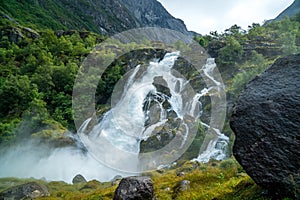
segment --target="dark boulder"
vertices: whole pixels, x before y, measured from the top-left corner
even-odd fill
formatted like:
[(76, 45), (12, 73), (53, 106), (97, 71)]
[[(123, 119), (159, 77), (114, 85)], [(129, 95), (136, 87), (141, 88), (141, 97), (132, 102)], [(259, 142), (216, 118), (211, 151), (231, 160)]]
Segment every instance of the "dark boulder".
[(79, 174), (75, 176), (72, 181), (73, 184), (82, 183), (86, 183), (87, 182), (85, 178), (80, 174)]
[(16, 199), (14, 200), (23, 199), (32, 199), (49, 196), (50, 195), (47, 188), (46, 187), (35, 182), (31, 182), (24, 184), (13, 187), (6, 190), (0, 193), (0, 200), (11, 199)]
[(240, 96), (233, 110), (230, 123), (231, 128), (235, 132), (236, 138), (233, 149), (233, 153), (238, 161), (257, 184), (267, 189), (273, 195), (280, 197), (300, 198), (300, 106), (300, 54), (289, 56), (278, 60), (268, 69), (261, 75), (257, 77), (247, 85), (244, 91)]
[(118, 187), (115, 192), (113, 200), (150, 200), (154, 199), (154, 192), (152, 180), (148, 177), (128, 177), (122, 179)]
[(171, 97), (171, 92), (166, 81), (163, 77), (164, 76), (157, 76), (156, 78), (155, 76), (152, 84), (156, 87), (157, 92), (163, 93), (164, 94), (169, 97)]

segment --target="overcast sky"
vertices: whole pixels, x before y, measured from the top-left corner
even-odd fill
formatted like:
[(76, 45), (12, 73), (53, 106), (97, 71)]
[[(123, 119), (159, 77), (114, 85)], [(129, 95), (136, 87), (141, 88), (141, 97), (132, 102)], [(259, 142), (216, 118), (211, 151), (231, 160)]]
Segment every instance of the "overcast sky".
[(278, 15), (295, 0), (157, 0), (161, 2), (171, 15), (184, 21), (188, 29), (203, 34), (209, 34), (210, 31), (217, 31), (220, 33), (235, 24), (236, 24), (247, 30), (248, 25), (252, 25), (253, 22), (262, 24), (264, 20), (275, 18)]

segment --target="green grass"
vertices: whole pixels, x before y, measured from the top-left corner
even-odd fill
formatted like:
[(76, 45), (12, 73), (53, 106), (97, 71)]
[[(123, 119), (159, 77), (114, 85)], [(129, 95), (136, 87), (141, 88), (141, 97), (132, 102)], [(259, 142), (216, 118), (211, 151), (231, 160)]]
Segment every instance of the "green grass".
[[(143, 174), (151, 177), (153, 181), (156, 198), (161, 200), (174, 199), (183, 200), (187, 199), (208, 200), (214, 199), (235, 200), (241, 200), (245, 199), (250, 200), (270, 200), (271, 198), (262, 195), (263, 189), (256, 185), (250, 177), (245, 173), (234, 159), (230, 159), (221, 162), (217, 161), (212, 161), (206, 164), (187, 162), (183, 165), (177, 168), (166, 170), (162, 173), (155, 171)], [(105, 200), (112, 199), (117, 185), (113, 185), (109, 182), (103, 183), (94, 180), (86, 183), (74, 184), (74, 185), (61, 182), (46, 182), (39, 180), (36, 181), (47, 186), (51, 195), (52, 196), (40, 198), (44, 200), (67, 199), (84, 199), (88, 200), (97, 199), (101, 199)], [(2, 178), (0, 181), (0, 192), (12, 186), (32, 181), (31, 179)], [(177, 184), (183, 180), (189, 180), (190, 184), (187, 191), (176, 191)], [(178, 172), (185, 172), (184, 176), (177, 176)]]
[[(235, 160), (230, 159), (222, 162), (212, 162), (205, 164), (196, 165), (188, 162), (178, 169), (169, 171), (165, 174), (153, 177), (155, 192), (158, 199), (180, 199), (178, 200), (191, 199), (207, 200), (214, 199), (237, 199), (235, 200), (246, 199), (252, 200), (261, 199), (269, 199), (261, 195), (262, 189), (254, 183), (252, 179), (246, 174), (242, 172), (240, 167)], [(190, 181), (190, 186), (188, 190), (184, 192), (176, 192), (175, 189), (178, 182), (183, 180), (187, 180)], [(179, 172), (180, 171), (185, 171), (185, 175), (178, 177), (175, 172)]]

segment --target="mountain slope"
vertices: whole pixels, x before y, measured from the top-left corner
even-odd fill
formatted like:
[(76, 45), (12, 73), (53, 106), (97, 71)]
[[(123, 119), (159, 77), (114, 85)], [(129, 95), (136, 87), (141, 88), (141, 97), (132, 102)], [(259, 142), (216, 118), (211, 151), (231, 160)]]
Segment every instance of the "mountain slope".
[(169, 28), (184, 33), (188, 33), (184, 24), (182, 21), (173, 17), (166, 11), (162, 5), (155, 0), (140, 1), (128, 0), (130, 1), (120, 0), (21, 0), (0, 0), (0, 11), (1, 11), (25, 25), (29, 26), (36, 25), (34, 28), (49, 28), (55, 30), (66, 30), (70, 29), (91, 31), (103, 34), (113, 34), (134, 28), (149, 26), (155, 26)]
[(291, 18), (300, 13), (300, 0), (295, 0), (292, 4), (281, 13), (273, 20), (278, 21), (282, 19), (287, 16)]
[(50, 0), (26, 0), (22, 1), (14, 0), (2, 0), (0, 6), (0, 10), (19, 21), (26, 24), (35, 24), (41, 28), (48, 28), (56, 30), (63, 29), (65, 30), (70, 29), (80, 30), (84, 29), (95, 32), (105, 34), (112, 34), (117, 32), (136, 27), (131, 23), (136, 19), (128, 11), (126, 8), (117, 1), (109, 0)]
[(140, 23), (139, 25), (142, 27), (147, 26), (152, 26), (173, 29), (183, 33), (188, 34), (187, 28), (182, 20), (174, 18), (172, 15), (167, 12), (167, 10), (163, 7), (161, 3), (155, 0), (119, 0), (121, 3), (125, 5), (127, 9), (131, 12)]

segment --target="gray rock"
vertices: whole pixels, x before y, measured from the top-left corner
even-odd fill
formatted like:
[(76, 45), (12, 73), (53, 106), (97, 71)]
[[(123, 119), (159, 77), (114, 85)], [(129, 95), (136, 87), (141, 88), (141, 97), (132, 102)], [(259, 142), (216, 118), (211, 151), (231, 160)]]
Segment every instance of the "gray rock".
[(184, 176), (185, 174), (185, 172), (178, 172), (176, 175), (180, 177)]
[(13, 27), (9, 29), (11, 30), (7, 32), (7, 34), (9, 41), (13, 43), (17, 43), (24, 39), (25, 38), (20, 29), (14, 28)]
[(166, 81), (163, 77), (164, 76), (157, 76), (156, 78), (155, 76), (152, 84), (156, 87), (157, 91), (162, 93), (169, 97), (171, 97), (172, 96), (170, 90)]
[(28, 199), (33, 199), (43, 197), (50, 196), (50, 195), (47, 188), (46, 187), (35, 182), (31, 182), (24, 184), (13, 187), (6, 190), (0, 193), (0, 200), (13, 199), (11, 200)]
[(114, 181), (121, 180), (122, 178), (122, 176), (121, 175), (117, 175), (111, 180)]
[(122, 178), (122, 176), (120, 175), (116, 175), (111, 181), (111, 185), (113, 186), (119, 184)]
[(134, 16), (137, 20), (137, 26), (142, 27), (159, 27), (172, 29), (188, 35), (193, 34), (188, 32), (186, 27), (183, 21), (179, 19), (177, 19), (170, 15), (167, 11), (162, 5), (161, 3), (155, 0), (147, 0), (143, 1), (137, 0), (119, 0)]
[(34, 30), (30, 28), (26, 27), (19, 26), (22, 30), (22, 31), (24, 34), (25, 35), (30, 38), (35, 39), (39, 37), (40, 35)]
[(16, 24), (18, 24), (18, 22), (13, 18), (6, 14), (1, 12), (2, 16), (3, 19), (7, 19), (12, 22)]
[(178, 183), (174, 188), (174, 192), (172, 196), (172, 199), (177, 199), (178, 194), (182, 192), (185, 192), (190, 189), (190, 181), (186, 180), (183, 180), (179, 182)]
[(188, 190), (190, 187), (190, 181), (186, 180), (183, 180), (178, 183), (176, 189), (175, 187), (175, 192), (179, 192), (179, 191), (183, 192)]
[(299, 172), (300, 166), (300, 87), (300, 54), (286, 57), (278, 60), (268, 69), (261, 75), (257, 77), (246, 86), (245, 90), (240, 96), (233, 110), (230, 123), (231, 128), (235, 132), (236, 138), (233, 149), (233, 153), (238, 161), (257, 184), (269, 190), (272, 195), (283, 197), (300, 198), (300, 176)]
[(73, 184), (84, 183), (86, 183), (87, 182), (85, 178), (80, 174), (79, 174), (75, 176), (72, 181)]
[(148, 177), (139, 177), (133, 176), (135, 177), (131, 177), (123, 178), (120, 183), (115, 192), (113, 200), (117, 200), (153, 200), (154, 198), (154, 192), (152, 180)]

